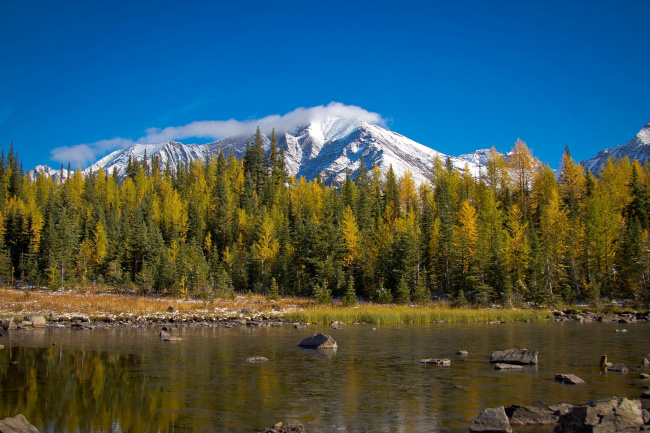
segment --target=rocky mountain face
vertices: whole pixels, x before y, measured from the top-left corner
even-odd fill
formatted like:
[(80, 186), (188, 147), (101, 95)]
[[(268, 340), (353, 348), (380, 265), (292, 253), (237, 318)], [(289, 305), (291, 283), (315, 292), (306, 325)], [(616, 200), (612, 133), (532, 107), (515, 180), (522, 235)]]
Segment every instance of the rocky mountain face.
[[(375, 163), (385, 174), (391, 166), (398, 177), (409, 171), (417, 184), (427, 180), (436, 157), (445, 162), (448, 158), (457, 169), (468, 168), (475, 176), (485, 164), (489, 151), (485, 149), (458, 157), (448, 156), (385, 128), (359, 120), (332, 117), (322, 121), (315, 121), (291, 131), (277, 135), (279, 145), (284, 148), (286, 166), (289, 174), (311, 180), (319, 176), (328, 184), (338, 184), (344, 180), (348, 169), (353, 178), (360, 167), (361, 156), (369, 170)], [(101, 168), (111, 175), (115, 169), (120, 177), (125, 176), (129, 158), (141, 160), (157, 155), (163, 167), (168, 163), (172, 169), (181, 164), (215, 155), (221, 150), (227, 156), (231, 152), (238, 158), (243, 158), (247, 141), (254, 139), (252, 135), (227, 138), (202, 145), (181, 143), (172, 141), (160, 144), (135, 144), (125, 149), (114, 151), (84, 170), (85, 173), (96, 172)], [(56, 177), (61, 175), (61, 170), (52, 169), (47, 166), (39, 166), (31, 172), (33, 176), (39, 173)], [(269, 136), (264, 136), (265, 145), (270, 144)], [(63, 176), (67, 177), (67, 170), (63, 170)]]
[(618, 159), (628, 157), (632, 160), (637, 159), (642, 163), (650, 159), (650, 121), (636, 134), (634, 138), (626, 143), (599, 151), (595, 157), (585, 160), (580, 163), (585, 169), (589, 169), (593, 174), (599, 174), (609, 159)]

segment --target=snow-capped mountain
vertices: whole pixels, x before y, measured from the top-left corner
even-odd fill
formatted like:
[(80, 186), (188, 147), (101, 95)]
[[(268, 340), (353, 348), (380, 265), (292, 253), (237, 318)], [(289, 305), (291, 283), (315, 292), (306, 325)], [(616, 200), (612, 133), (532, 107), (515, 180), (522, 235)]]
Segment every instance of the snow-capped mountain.
[[(448, 156), (380, 126), (355, 119), (330, 117), (321, 121), (315, 121), (291, 131), (277, 134), (278, 143), (285, 151), (285, 162), (289, 174), (311, 180), (320, 175), (321, 179), (328, 184), (338, 184), (344, 180), (348, 169), (353, 178), (360, 167), (361, 155), (368, 170), (376, 163), (385, 174), (391, 165), (398, 178), (409, 170), (417, 184), (429, 178), (433, 162), (436, 157), (445, 162)], [(232, 137), (201, 145), (180, 143), (172, 141), (160, 144), (135, 144), (125, 149), (115, 151), (101, 159), (86, 169), (84, 173), (96, 172), (101, 168), (111, 175), (115, 169), (120, 177), (125, 176), (129, 158), (143, 160), (146, 151), (147, 160), (157, 154), (163, 167), (168, 163), (173, 170), (180, 163), (185, 163), (215, 155), (221, 150), (227, 156), (231, 152), (239, 159), (245, 154), (246, 142), (254, 140), (252, 135)], [(449, 156), (451, 162), (457, 169), (463, 169), (467, 166), (473, 175), (478, 175), (480, 167), (484, 166), (489, 150), (481, 150), (458, 157)], [(45, 166), (39, 166), (38, 173), (57, 176), (60, 172)], [(269, 145), (269, 136), (264, 136), (265, 146)], [(36, 169), (31, 174), (37, 175)]]
[(592, 173), (599, 174), (609, 159), (618, 159), (628, 157), (632, 160), (637, 159), (642, 163), (650, 159), (650, 122), (648, 122), (636, 135), (633, 139), (623, 144), (599, 151), (595, 157), (582, 161), (580, 164), (587, 169), (591, 170)]

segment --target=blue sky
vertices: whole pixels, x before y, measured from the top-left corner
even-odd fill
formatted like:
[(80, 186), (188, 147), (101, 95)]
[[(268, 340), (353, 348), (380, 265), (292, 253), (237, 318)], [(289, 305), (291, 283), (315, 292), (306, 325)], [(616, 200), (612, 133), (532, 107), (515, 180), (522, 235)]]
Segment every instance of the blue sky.
[[(326, 106), (333, 101), (379, 114), (390, 129), (447, 154), (457, 155), (488, 147), (508, 151), (518, 137), (526, 141), (537, 157), (556, 168), (567, 143), (577, 161), (593, 156), (598, 150), (630, 140), (650, 119), (649, 1), (399, 1), (314, 2), (222, 1), (62, 1), (1, 0), (0, 53), (0, 146), (7, 150), (11, 139), (27, 170), (44, 163), (57, 167), (71, 159), (84, 167), (114, 148), (152, 136), (164, 128), (198, 124), (192, 122), (234, 120), (248, 126), (271, 115), (285, 115), (300, 107)], [(183, 143), (211, 141), (185, 137)]]

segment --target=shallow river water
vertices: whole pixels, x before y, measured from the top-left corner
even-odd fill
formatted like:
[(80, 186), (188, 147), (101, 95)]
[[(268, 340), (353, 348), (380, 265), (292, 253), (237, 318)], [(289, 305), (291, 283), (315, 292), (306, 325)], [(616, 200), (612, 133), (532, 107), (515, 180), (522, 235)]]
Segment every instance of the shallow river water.
[[(309, 432), (445, 432), (467, 431), (470, 420), (484, 408), (502, 405), (573, 403), (612, 396), (639, 398), (644, 382), (639, 378), (640, 361), (650, 353), (649, 324), (551, 323), (466, 324), (434, 324), (423, 326), (347, 325), (338, 331), (315, 324), (299, 330), (289, 326), (278, 328), (184, 328), (177, 332), (185, 341), (161, 342), (155, 329), (140, 328), (19, 330), (6, 333), (0, 340), (5, 347), (0, 352), (0, 419), (21, 413), (43, 432), (255, 432), (279, 422), (301, 422)], [(539, 350), (539, 364), (516, 371), (496, 371), (488, 362), (492, 350), (523, 348)], [(300, 349), (297, 343), (316, 332), (330, 333), (340, 346), (335, 352)], [(630, 374), (599, 374), (600, 355), (608, 355), (609, 361), (627, 363)], [(554, 380), (555, 373), (575, 373), (588, 383), (581, 385), (564, 385)], [(420, 358), (451, 358), (450, 367), (419, 364)], [(264, 356), (270, 361), (254, 365), (243, 361), (250, 356)], [(467, 358), (455, 355), (456, 350), (468, 350)], [(615, 332), (625, 327), (629, 332)]]

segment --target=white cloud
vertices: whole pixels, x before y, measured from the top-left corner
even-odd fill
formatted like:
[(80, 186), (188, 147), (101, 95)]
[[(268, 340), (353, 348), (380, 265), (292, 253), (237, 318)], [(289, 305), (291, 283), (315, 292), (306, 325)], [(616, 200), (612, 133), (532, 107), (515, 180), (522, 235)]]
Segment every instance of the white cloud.
[(134, 141), (129, 139), (117, 138), (99, 141), (94, 143), (60, 147), (51, 151), (51, 159), (56, 161), (83, 165), (94, 162), (98, 155), (102, 155), (109, 151), (127, 147), (135, 143), (148, 144), (154, 144), (166, 142), (172, 140), (183, 140), (189, 138), (195, 138), (217, 140), (231, 136), (253, 134), (259, 125), (263, 133), (270, 133), (271, 129), (275, 127), (276, 132), (289, 132), (298, 127), (303, 126), (315, 121), (322, 121), (330, 117), (337, 117), (358, 119), (369, 123), (385, 125), (385, 121), (379, 114), (368, 111), (358, 106), (346, 105), (336, 102), (332, 102), (327, 105), (323, 105), (307, 108), (301, 107), (283, 115), (271, 115), (258, 119), (240, 121), (232, 119), (228, 120), (198, 121), (179, 126), (171, 126), (163, 128), (150, 128), (145, 131), (145, 135)]

